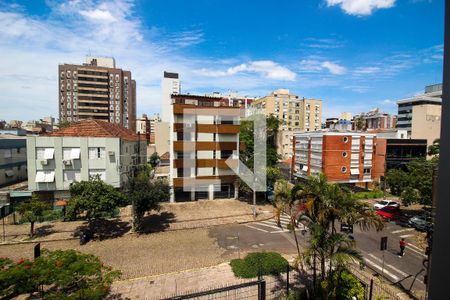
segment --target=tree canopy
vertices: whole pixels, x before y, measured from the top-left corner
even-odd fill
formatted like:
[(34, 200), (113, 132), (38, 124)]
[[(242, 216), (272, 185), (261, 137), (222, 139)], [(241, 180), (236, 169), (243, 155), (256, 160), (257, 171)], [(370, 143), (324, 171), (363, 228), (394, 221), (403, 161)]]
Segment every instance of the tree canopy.
[(34, 226), (35, 222), (39, 222), (43, 221), (44, 216), (46, 212), (50, 211), (52, 209), (51, 205), (47, 202), (41, 201), (37, 196), (33, 195), (31, 201), (27, 201), (22, 203), (18, 206), (17, 210), (22, 216), (22, 220), (30, 223), (30, 236), (34, 236)]
[(428, 160), (424, 158), (417, 158), (408, 163), (406, 171), (395, 169), (389, 170), (386, 176), (386, 180), (392, 194), (400, 197), (404, 205), (408, 205), (414, 203), (419, 203), (425, 205), (431, 205), (432, 201), (433, 171), (437, 166), (437, 160)]
[(133, 223), (135, 231), (140, 231), (142, 219), (146, 212), (152, 210), (159, 209), (160, 202), (168, 201), (170, 196), (170, 189), (167, 183), (162, 180), (158, 180), (150, 181), (149, 175), (144, 172), (139, 172), (135, 178), (130, 181), (130, 191), (129, 195), (133, 208)]
[(72, 250), (65, 250), (49, 251), (44, 249), (39, 257), (32, 261), (25, 258), (15, 262), (7, 258), (0, 258), (0, 298), (4, 299), (8, 299), (27, 294), (35, 293), (39, 292), (42, 299), (104, 299), (110, 293), (110, 286), (113, 280), (120, 276), (120, 272), (112, 270), (111, 267), (105, 266), (98, 258), (91, 254), (86, 254)]
[(105, 215), (112, 214), (116, 208), (126, 204), (126, 197), (112, 186), (106, 183), (97, 176), (85, 181), (75, 182), (71, 184), (70, 189), (71, 198), (68, 203), (67, 214), (70, 218), (74, 219), (83, 213), (85, 213), (86, 218), (89, 220), (104, 217)]

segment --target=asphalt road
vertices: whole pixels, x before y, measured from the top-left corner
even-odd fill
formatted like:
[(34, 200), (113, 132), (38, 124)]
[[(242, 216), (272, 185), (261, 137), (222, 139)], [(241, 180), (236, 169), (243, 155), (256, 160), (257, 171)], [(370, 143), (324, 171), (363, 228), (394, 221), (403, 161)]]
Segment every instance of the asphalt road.
[[(424, 278), (425, 270), (422, 264), (425, 257), (424, 253), (414, 243), (412, 237), (415, 229), (405, 227), (392, 223), (386, 223), (384, 230), (378, 233), (374, 230), (362, 232), (356, 226), (353, 235), (356, 241), (358, 250), (363, 254), (367, 268), (375, 273), (382, 274), (388, 281), (400, 285), (407, 290), (411, 288), (416, 291), (425, 291), (425, 286), (423, 282)], [(219, 226), (211, 229), (209, 235), (216, 238), (221, 247), (227, 249), (227, 253), (234, 257), (240, 257), (242, 252), (255, 251), (275, 251), (290, 254), (296, 253), (293, 235), (285, 228), (289, 220), (284, 217), (282, 223), (282, 230), (277, 226), (274, 219), (246, 224), (238, 225), (231, 225)], [(407, 242), (405, 254), (402, 258), (398, 256), (399, 248), (399, 241), (403, 236)], [(308, 239), (308, 234), (302, 234), (302, 230), (298, 230), (296, 233), (301, 246), (306, 246)], [(382, 236), (388, 236), (388, 246), (386, 251), (380, 251), (380, 240)]]

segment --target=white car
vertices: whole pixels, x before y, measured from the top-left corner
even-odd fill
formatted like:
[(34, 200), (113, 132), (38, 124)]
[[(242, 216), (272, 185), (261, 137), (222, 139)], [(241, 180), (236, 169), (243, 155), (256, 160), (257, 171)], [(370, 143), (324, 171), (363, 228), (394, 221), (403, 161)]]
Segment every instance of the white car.
[(384, 200), (380, 201), (375, 204), (374, 203), (374, 208), (377, 210), (381, 209), (387, 206), (392, 206), (398, 208), (400, 208), (400, 204), (398, 202), (390, 200)]

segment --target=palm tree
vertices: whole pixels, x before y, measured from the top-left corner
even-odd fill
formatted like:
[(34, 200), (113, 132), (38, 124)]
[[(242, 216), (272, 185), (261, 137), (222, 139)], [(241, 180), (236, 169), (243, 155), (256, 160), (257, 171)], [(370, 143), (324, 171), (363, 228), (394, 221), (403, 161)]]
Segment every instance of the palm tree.
[(274, 207), (274, 215), (276, 219), (277, 223), (278, 226), (281, 227), (281, 222), (280, 218), (283, 211), (286, 207), (291, 198), (291, 188), (289, 184), (286, 180), (277, 180), (274, 186), (274, 189), (275, 195), (273, 203), (272, 203)]
[[(309, 241), (309, 246), (304, 251), (301, 257), (302, 266), (306, 265), (310, 267), (315, 271), (316, 258), (319, 260), (321, 281), (325, 281), (333, 273), (333, 268), (337, 270), (344, 268), (349, 262), (361, 262), (363, 258), (359, 252), (354, 249), (355, 242), (344, 235), (343, 234), (330, 232), (325, 228), (318, 224), (314, 224), (311, 229), (311, 237)], [(313, 277), (313, 285), (315, 291), (316, 289), (316, 275), (314, 272)]]

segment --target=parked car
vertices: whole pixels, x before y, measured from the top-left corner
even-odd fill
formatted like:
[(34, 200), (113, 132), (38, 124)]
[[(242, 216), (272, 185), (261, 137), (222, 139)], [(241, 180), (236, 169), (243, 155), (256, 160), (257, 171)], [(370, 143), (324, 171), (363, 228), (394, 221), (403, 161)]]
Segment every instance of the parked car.
[(376, 214), (382, 217), (384, 221), (389, 221), (394, 220), (399, 218), (401, 214), (401, 212), (399, 208), (394, 206), (386, 206), (376, 211)]
[(424, 231), (432, 225), (432, 221), (431, 216), (425, 214), (423, 215), (415, 216), (409, 219), (408, 221), (408, 225), (412, 227), (418, 229), (416, 230)]
[(387, 206), (391, 206), (393, 207), (400, 208), (400, 204), (398, 202), (390, 200), (381, 200), (383, 201), (378, 201), (375, 205), (374, 203), (374, 208), (378, 210), (379, 209), (381, 209)]

